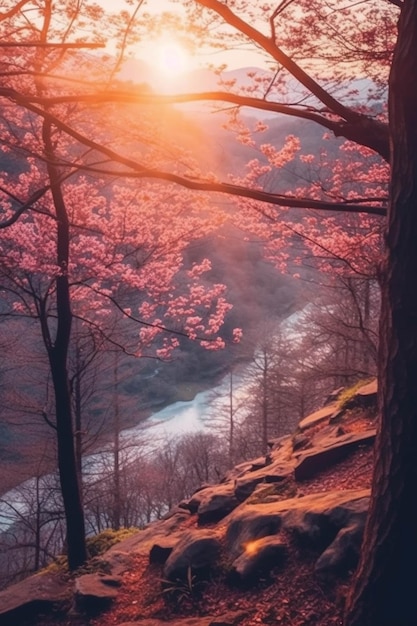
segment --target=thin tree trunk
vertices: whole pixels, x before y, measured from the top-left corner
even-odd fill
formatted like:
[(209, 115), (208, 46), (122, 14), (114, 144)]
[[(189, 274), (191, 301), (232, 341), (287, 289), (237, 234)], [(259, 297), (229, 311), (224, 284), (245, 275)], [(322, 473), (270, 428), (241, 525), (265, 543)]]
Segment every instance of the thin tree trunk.
[(74, 396), (75, 428), (75, 451), (77, 467), (80, 476), (82, 476), (82, 450), (83, 438), (82, 423), (81, 380), (81, 374), (80, 351), (79, 346), (76, 346), (76, 369), (73, 392)]
[(364, 290), (364, 301), (363, 324), (363, 329), (365, 332), (365, 336), (362, 340), (363, 346), (363, 368), (365, 372), (369, 372), (371, 368), (370, 367), (370, 355), (369, 346), (370, 342), (369, 338), (370, 320), (370, 279), (365, 279)]
[(262, 377), (262, 453), (267, 455), (268, 451), (268, 386), (269, 364), (268, 357), (266, 353), (266, 349), (264, 349), (264, 353), (263, 355), (264, 359)]
[(392, 143), (391, 201), (388, 219), (387, 256), (382, 288), (382, 311), (380, 333), (380, 384), (381, 422), (376, 447), (376, 457), (371, 504), (358, 573), (347, 607), (345, 626), (416, 626), (417, 617), (415, 568), (417, 561), (417, 501), (416, 496), (417, 474), (416, 452), (417, 448), (417, 157), (417, 1), (404, 0), (399, 26), (399, 34), (390, 77), (390, 120)]
[(121, 520), (121, 507), (120, 484), (120, 416), (118, 390), (118, 354), (115, 352), (114, 371), (114, 397), (113, 401), (114, 407), (114, 423), (113, 427), (114, 431), (113, 458), (114, 497), (113, 508), (113, 530), (120, 530)]
[(81, 484), (76, 462), (69, 379), (67, 368), (67, 360), (71, 331), (72, 316), (68, 275), (69, 255), (69, 223), (60, 183), (59, 171), (55, 165), (50, 123), (44, 121), (43, 136), (46, 151), (48, 172), (57, 220), (57, 264), (60, 269), (56, 282), (57, 329), (54, 343), (48, 347), (48, 352), (55, 398), (57, 437), (58, 467), (66, 522), (68, 559), (69, 569), (74, 570), (85, 562), (87, 557), (85, 538), (84, 514), (82, 505)]
[(229, 397), (229, 464), (231, 468), (233, 466), (234, 452), (235, 445), (234, 444), (234, 412), (235, 410), (234, 405), (234, 401), (233, 392), (234, 394), (233, 385), (233, 372), (231, 369), (230, 374)]
[(38, 475), (35, 478), (36, 484), (35, 490), (36, 496), (36, 510), (35, 514), (36, 518), (35, 535), (35, 550), (34, 567), (34, 571), (38, 571), (41, 566), (40, 560), (41, 552), (41, 513), (40, 490), (40, 479)]

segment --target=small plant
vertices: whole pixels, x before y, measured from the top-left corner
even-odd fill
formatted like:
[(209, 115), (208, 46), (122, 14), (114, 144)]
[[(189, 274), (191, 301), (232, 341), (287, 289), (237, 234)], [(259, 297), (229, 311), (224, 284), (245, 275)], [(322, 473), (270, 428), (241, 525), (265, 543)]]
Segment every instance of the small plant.
[(182, 579), (171, 580), (161, 579), (162, 587), (162, 593), (166, 595), (167, 598), (178, 604), (180, 604), (187, 600), (191, 600), (196, 595), (197, 583), (197, 579), (196, 575), (192, 573), (192, 568), (189, 564), (186, 574), (186, 577)]

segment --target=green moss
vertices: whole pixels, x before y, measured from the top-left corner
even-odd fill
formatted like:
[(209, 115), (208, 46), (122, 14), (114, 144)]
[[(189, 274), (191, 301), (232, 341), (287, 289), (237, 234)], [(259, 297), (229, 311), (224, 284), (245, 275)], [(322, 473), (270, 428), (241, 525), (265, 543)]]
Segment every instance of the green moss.
[(366, 379), (362, 379), (350, 387), (346, 388), (340, 394), (338, 398), (338, 409), (343, 410), (349, 408), (351, 404), (359, 389), (372, 381), (372, 378), (368, 378)]
[(101, 555), (109, 549), (115, 544), (120, 542), (139, 532), (137, 528), (123, 528), (117, 531), (112, 529), (107, 529), (96, 535), (87, 539), (87, 550), (90, 558)]
[[(139, 528), (123, 528), (117, 531), (112, 529), (107, 529), (92, 537), (87, 538), (86, 542), (87, 546), (88, 560), (85, 565), (78, 569), (78, 573), (91, 573), (97, 571), (107, 572), (106, 562), (103, 560), (93, 560), (97, 557), (105, 553), (112, 546), (122, 541), (139, 532)], [(68, 574), (68, 563), (66, 555), (59, 555), (45, 568), (40, 571), (53, 573)]]
[(40, 573), (47, 572), (55, 573), (59, 573), (63, 574), (68, 572), (68, 563), (66, 555), (57, 555), (51, 563), (40, 571)]
[(247, 500), (247, 504), (256, 504), (276, 501), (278, 499), (282, 500), (295, 497), (297, 492), (297, 488), (291, 481), (285, 480), (278, 483), (273, 483), (267, 484), (262, 488), (259, 487)]

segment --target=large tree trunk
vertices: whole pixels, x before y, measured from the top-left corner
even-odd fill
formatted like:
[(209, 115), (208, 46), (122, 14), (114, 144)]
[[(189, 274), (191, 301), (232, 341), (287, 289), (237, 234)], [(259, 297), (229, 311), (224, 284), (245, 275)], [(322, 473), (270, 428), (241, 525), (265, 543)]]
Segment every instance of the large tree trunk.
[(345, 626), (413, 626), (417, 625), (416, 582), (417, 546), (417, 346), (417, 49), (417, 0), (404, 0), (399, 26), (398, 40), (390, 77), (390, 120), (392, 147), (391, 201), (388, 219), (387, 255), (382, 288), (381, 345), (379, 379), (380, 384), (381, 422), (376, 447), (376, 461), (373, 484), (372, 500), (358, 573), (347, 608)]

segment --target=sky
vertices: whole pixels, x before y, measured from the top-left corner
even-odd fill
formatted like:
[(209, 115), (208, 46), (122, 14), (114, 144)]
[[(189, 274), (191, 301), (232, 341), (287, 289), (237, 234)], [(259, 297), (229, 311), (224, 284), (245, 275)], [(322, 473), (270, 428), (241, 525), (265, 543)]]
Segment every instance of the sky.
[[(261, 56), (255, 52), (233, 50), (223, 51), (215, 55), (207, 56), (200, 54), (192, 56), (179, 46), (175, 32), (169, 30), (157, 39), (151, 35), (139, 45), (133, 53), (136, 58), (148, 61), (152, 59), (156, 67), (167, 80), (174, 81), (177, 74), (181, 71), (186, 72), (195, 70), (210, 64), (218, 64), (227, 63), (228, 69), (233, 69), (244, 67), (261, 66)], [(143, 13), (147, 12), (156, 14), (168, 11), (175, 12), (181, 12), (181, 3), (164, 0), (144, 0), (140, 9)], [(134, 7), (127, 5), (124, 0), (97, 0), (103, 7), (112, 11), (128, 9), (130, 13)], [(133, 6), (138, 6), (136, 1)]]

